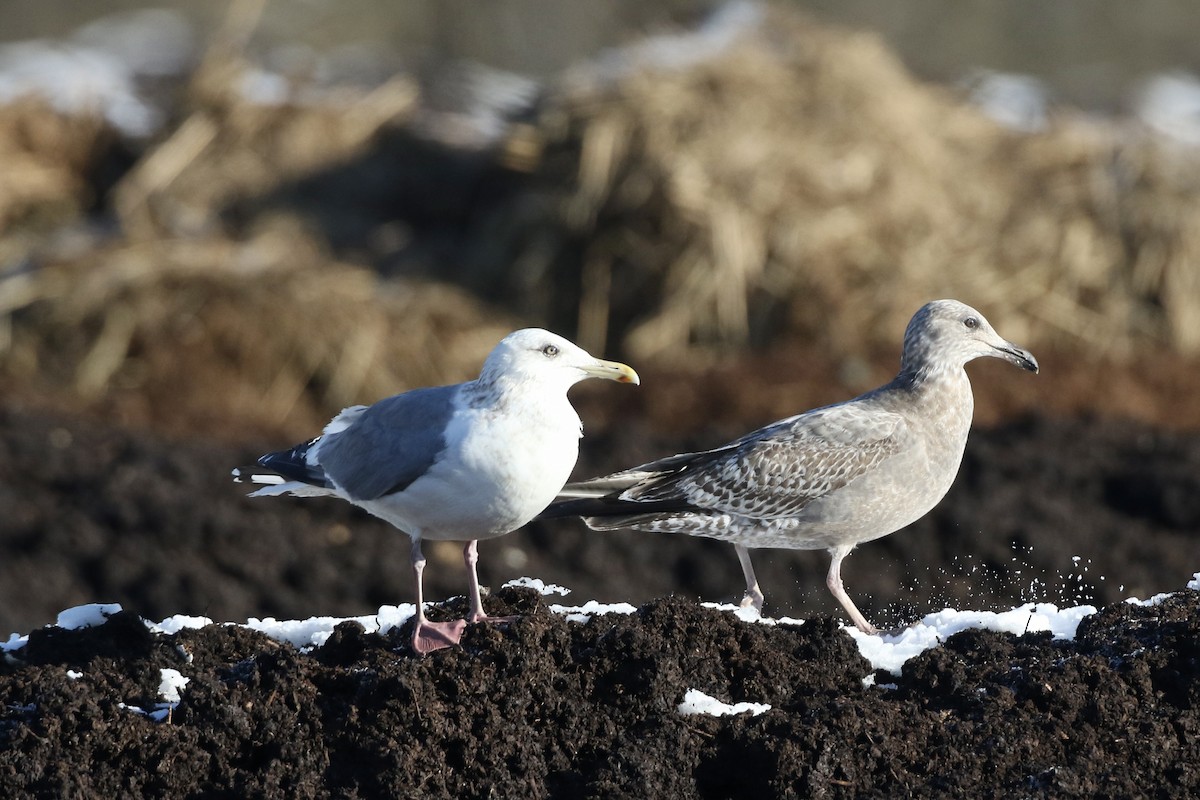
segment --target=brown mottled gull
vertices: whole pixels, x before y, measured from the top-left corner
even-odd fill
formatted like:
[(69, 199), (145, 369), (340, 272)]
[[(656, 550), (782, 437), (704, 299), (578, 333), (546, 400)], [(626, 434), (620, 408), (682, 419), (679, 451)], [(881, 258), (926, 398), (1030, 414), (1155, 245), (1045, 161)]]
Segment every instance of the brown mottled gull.
[[(524, 329), (508, 335), (489, 354), (478, 379), (457, 385), (412, 390), (366, 406), (352, 406), (337, 415), (317, 438), (287, 450), (261, 456), (256, 467), (234, 469), (235, 480), (266, 485), (251, 495), (338, 496), (400, 528), (412, 538), (411, 558), (416, 594), (416, 622), (411, 645), (420, 654), (458, 643), (467, 622), (486, 621), (476, 570), (477, 540), (502, 536), (524, 525), (554, 499), (574, 468), (583, 427), (567, 396), (568, 388), (585, 378), (602, 378), (637, 384), (639, 376), (627, 365), (597, 359), (566, 339), (540, 329)], [(468, 573), (470, 610), (466, 621), (433, 623), (423, 613), (422, 575), (425, 564), (420, 542), (427, 540), (465, 541), (464, 558)]]
[(763, 598), (751, 565), (750, 548), (827, 549), (832, 557), (826, 585), (859, 629), (876, 632), (845, 592), (840, 573), (842, 560), (857, 544), (885, 536), (921, 518), (944, 497), (958, 472), (973, 415), (973, 395), (964, 364), (978, 357), (998, 357), (1035, 373), (1039, 367), (1031, 353), (1001, 338), (979, 312), (958, 301), (941, 300), (928, 303), (916, 313), (906, 329), (900, 373), (890, 383), (854, 399), (781, 420), (714, 450), (676, 455), (604, 477), (568, 485), (543, 516), (579, 515), (595, 530), (625, 528), (708, 537), (733, 542), (748, 586), (741, 605), (761, 609)]

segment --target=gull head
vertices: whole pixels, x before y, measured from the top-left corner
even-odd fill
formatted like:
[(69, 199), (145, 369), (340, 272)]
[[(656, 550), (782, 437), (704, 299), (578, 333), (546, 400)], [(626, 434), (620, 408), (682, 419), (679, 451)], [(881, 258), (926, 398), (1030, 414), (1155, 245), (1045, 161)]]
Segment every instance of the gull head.
[(1006, 360), (1023, 369), (1036, 373), (1039, 369), (1038, 363), (1030, 352), (1002, 338), (978, 311), (956, 300), (937, 300), (926, 304), (912, 317), (905, 334), (902, 371), (928, 374), (961, 367), (971, 360), (982, 357), (994, 357)]
[(622, 363), (597, 358), (565, 338), (542, 329), (530, 328), (516, 331), (508, 335), (494, 348), (485, 361), (481, 375), (481, 382), (507, 381), (519, 383), (534, 382), (544, 386), (561, 386), (564, 390), (584, 379), (599, 378), (637, 385), (641, 379), (631, 367)]

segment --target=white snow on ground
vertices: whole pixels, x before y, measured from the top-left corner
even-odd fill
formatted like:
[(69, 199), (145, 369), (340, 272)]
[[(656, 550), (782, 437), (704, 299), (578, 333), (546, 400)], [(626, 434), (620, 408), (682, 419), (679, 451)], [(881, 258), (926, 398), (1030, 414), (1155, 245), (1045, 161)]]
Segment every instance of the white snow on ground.
[(1200, 77), (1188, 73), (1180, 72), (1153, 76), (1142, 89), (1137, 100), (1137, 115), (1149, 126), (1161, 134), (1186, 145), (1200, 146)]
[(566, 606), (552, 603), (549, 607), (552, 612), (566, 615), (569, 621), (579, 623), (587, 623), (593, 615), (614, 614), (631, 614), (636, 612), (637, 608), (631, 604), (625, 603), (605, 604), (592, 600), (580, 606)]
[(182, 74), (191, 64), (194, 48), (190, 26), (181, 13), (154, 9), (124, 14), (115, 14), (83, 27), (68, 40), (31, 40), (0, 44), (0, 106), (28, 96), (41, 97), (62, 113), (101, 113), (116, 127), (130, 136), (150, 136), (162, 122), (165, 114), (142, 96), (139, 84), (143, 78)]
[(252, 617), (245, 626), (277, 640), (287, 642), (298, 648), (318, 647), (324, 644), (338, 624), (348, 621), (359, 622), (368, 633), (375, 632), (385, 634), (407, 621), (415, 612), (415, 605), (406, 603), (398, 606), (388, 605), (380, 607), (376, 614), (353, 617), (314, 617), (304, 620), (280, 621), (273, 618), (257, 619)]
[(799, 625), (804, 623), (803, 619), (784, 617), (773, 618), (762, 616), (760, 611), (752, 607), (742, 607), (734, 604), (705, 602), (701, 606), (733, 614), (743, 621), (772, 625), (782, 624)]
[(704, 714), (715, 716), (735, 715), (748, 712), (755, 716), (771, 709), (770, 704), (764, 704), (748, 702), (729, 704), (716, 699), (696, 689), (689, 689), (685, 694), (684, 699), (677, 708), (679, 714), (686, 715)]
[(159, 623), (151, 623), (147, 621), (147, 626), (152, 632), (170, 635), (185, 629), (192, 629), (205, 627), (215, 623), (211, 618), (199, 616), (176, 615), (166, 619)]
[(117, 604), (101, 604), (97, 603), (78, 606), (63, 611), (57, 616), (56, 627), (66, 630), (71, 630), (102, 625), (106, 622), (108, 617), (121, 611), (121, 606)]
[[(946, 609), (933, 613), (899, 633), (864, 634), (852, 626), (845, 627), (873, 668), (898, 674), (906, 661), (939, 644), (954, 634), (972, 627), (1016, 634), (1049, 631), (1057, 639), (1073, 639), (1081, 619), (1098, 611), (1094, 606), (1085, 605), (1063, 608), (1047, 603), (1029, 603), (1005, 612), (965, 611)], [(302, 649), (323, 645), (338, 623), (355, 620), (369, 632), (385, 633), (404, 624), (415, 611), (413, 604), (384, 605), (374, 614), (352, 617), (321, 616), (302, 620), (250, 619), (244, 626)], [(121, 605), (95, 603), (68, 609), (58, 615), (57, 628), (74, 629), (104, 624), (108, 617), (120, 611)], [(579, 605), (549, 604), (550, 611), (567, 616), (568, 621), (584, 624), (597, 615), (634, 613), (638, 609), (629, 603), (604, 604), (593, 600)], [(166, 634), (213, 624), (208, 617), (177, 615), (157, 623), (145, 622), (150, 631)], [(804, 621), (787, 617), (776, 619), (761, 617), (756, 611), (735, 606), (704, 603), (708, 607), (734, 614), (747, 623), (798, 625)], [(521, 578), (504, 585), (533, 588), (545, 596), (569, 594), (569, 589), (533, 578)], [(29, 636), (13, 633), (7, 642), (0, 643), (0, 652), (16, 651), (27, 643)], [(1171, 594), (1158, 594), (1146, 600), (1130, 598), (1125, 602), (1156, 606)], [(1200, 590), (1200, 572), (1196, 572), (1187, 585), (1188, 589)]]
[(160, 685), (157, 691), (165, 703), (172, 704), (178, 704), (181, 698), (180, 691), (190, 682), (190, 678), (185, 677), (177, 670), (168, 668), (160, 669)]
[[(184, 688), (190, 680), (175, 669), (165, 668), (160, 670), (160, 684), (157, 692), (163, 701), (156, 704), (154, 709), (149, 711), (138, 706), (124, 703), (118, 703), (118, 707), (150, 718), (158, 722), (168, 719), (181, 700), (180, 690)], [(67, 677), (71, 677), (70, 671)]]
[(1049, 631), (1058, 639), (1073, 639), (1080, 620), (1098, 610), (1094, 606), (1086, 605), (1063, 609), (1051, 604), (1037, 604), (1029, 603), (1006, 612), (959, 611), (947, 609), (928, 615), (910, 627), (895, 634), (868, 635), (851, 626), (846, 627), (847, 632), (854, 638), (862, 654), (875, 668), (898, 674), (906, 661), (939, 644), (951, 635), (970, 628), (977, 628), (1017, 634)]
[[(844, 628), (855, 640), (861, 653), (875, 669), (882, 669), (897, 674), (906, 661), (939, 644), (950, 636), (969, 628), (979, 628), (1019, 634), (1049, 630), (1057, 638), (1072, 639), (1082, 617), (1096, 612), (1097, 608), (1087, 605), (1062, 609), (1047, 603), (1037, 604), (1029, 603), (1005, 612), (962, 611), (946, 609), (929, 615), (908, 628), (897, 633), (865, 634), (850, 624)], [(742, 608), (728, 604), (704, 603), (705, 606), (734, 614), (744, 621), (770, 625), (783, 624), (799, 625), (804, 621), (786, 617), (775, 619), (760, 616), (754, 608)]]
[(521, 587), (534, 589), (544, 596), (555, 594), (565, 597), (571, 590), (555, 584), (546, 584), (542, 580), (535, 578), (523, 577), (506, 582), (503, 587)]
[(1032, 133), (1044, 130), (1048, 125), (1049, 89), (1043, 82), (1030, 75), (1007, 73), (985, 70), (976, 70), (964, 83), (969, 93), (969, 98), (984, 114), (1005, 127), (1027, 133)]

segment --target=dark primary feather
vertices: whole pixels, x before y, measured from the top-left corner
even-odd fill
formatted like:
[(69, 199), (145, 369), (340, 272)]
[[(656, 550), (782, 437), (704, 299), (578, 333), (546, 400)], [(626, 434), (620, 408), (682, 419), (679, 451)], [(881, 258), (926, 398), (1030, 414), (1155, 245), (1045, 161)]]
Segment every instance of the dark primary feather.
[(288, 479), (316, 486), (329, 487), (327, 479), (321, 467), (308, 464), (307, 457), (309, 451), (322, 437), (317, 437), (307, 442), (299, 444), (288, 450), (265, 454), (256, 461), (259, 465)]

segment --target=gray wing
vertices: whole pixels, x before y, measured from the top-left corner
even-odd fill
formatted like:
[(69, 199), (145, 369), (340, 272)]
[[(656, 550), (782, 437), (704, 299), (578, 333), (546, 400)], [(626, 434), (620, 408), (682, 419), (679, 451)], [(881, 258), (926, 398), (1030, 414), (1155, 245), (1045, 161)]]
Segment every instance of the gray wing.
[(900, 415), (851, 403), (820, 409), (767, 426), (715, 451), (693, 454), (688, 461), (676, 456), (658, 463), (670, 466), (674, 471), (632, 485), (621, 494), (620, 499), (644, 502), (678, 500), (696, 508), (761, 519), (795, 517), (809, 502), (839, 488), (874, 469), (907, 446), (910, 436), (908, 425)]
[(326, 476), (355, 500), (373, 500), (404, 489), (426, 472), (436, 461), (445, 448), (445, 430), (455, 408), (454, 400), (462, 384), (414, 390), (382, 400), (362, 411), (353, 422), (342, 431), (332, 434), (320, 446), (317, 459)]

